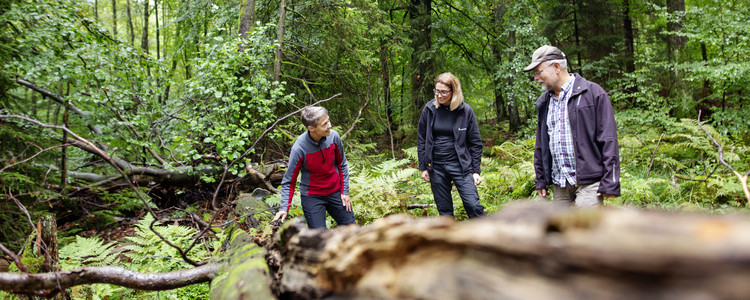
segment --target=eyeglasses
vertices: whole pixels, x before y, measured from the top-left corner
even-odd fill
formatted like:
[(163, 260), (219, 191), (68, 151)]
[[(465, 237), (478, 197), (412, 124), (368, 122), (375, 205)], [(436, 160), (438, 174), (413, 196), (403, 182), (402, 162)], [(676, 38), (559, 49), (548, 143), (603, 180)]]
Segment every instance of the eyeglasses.
[(555, 63), (550, 63), (550, 64), (538, 71), (536, 71), (534, 72), (534, 76), (538, 76), (541, 75), (542, 72), (554, 64)]
[(441, 90), (433, 89), (435, 95), (445, 96), (452, 92), (452, 90), (447, 90), (443, 91)]

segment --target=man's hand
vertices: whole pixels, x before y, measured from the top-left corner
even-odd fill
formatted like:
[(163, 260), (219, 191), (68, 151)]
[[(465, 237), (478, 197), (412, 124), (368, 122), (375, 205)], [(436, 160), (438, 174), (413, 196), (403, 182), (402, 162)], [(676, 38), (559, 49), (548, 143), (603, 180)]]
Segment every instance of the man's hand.
[(430, 182), (430, 178), (429, 173), (427, 170), (423, 170), (421, 173), (421, 177), (427, 182)]
[(537, 189), (537, 191), (538, 195), (542, 198), (545, 198), (548, 194), (548, 193), (547, 189)]
[(347, 195), (342, 194), (341, 197), (342, 202), (344, 207), (345, 207), (348, 212), (352, 211), (352, 206), (350, 197)]
[(287, 212), (285, 211), (281, 211), (277, 212), (274, 218), (271, 222), (272, 223), (278, 221), (276, 220), (280, 220), (283, 223), (287, 215)]
[(609, 198), (616, 197), (618, 196), (606, 194), (601, 193), (597, 193), (597, 197), (602, 197)]
[(481, 180), (480, 174), (476, 173), (473, 173), (473, 177), (475, 185), (477, 185), (477, 186), (482, 183), (482, 178)]

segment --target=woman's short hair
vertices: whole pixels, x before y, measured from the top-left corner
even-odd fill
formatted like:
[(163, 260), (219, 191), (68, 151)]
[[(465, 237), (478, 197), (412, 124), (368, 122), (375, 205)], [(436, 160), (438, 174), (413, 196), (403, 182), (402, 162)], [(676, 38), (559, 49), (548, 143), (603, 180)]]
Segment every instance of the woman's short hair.
[(317, 127), (319, 120), (324, 116), (328, 115), (328, 111), (324, 107), (318, 106), (307, 106), (302, 110), (301, 115), (301, 120), (304, 126), (310, 126)]
[[(440, 83), (447, 85), (451, 89), (452, 93), (450, 108), (451, 111), (455, 110), (458, 106), (464, 102), (464, 97), (462, 91), (461, 84), (458, 78), (450, 72), (446, 72), (439, 75), (435, 78), (435, 84)], [(435, 106), (439, 108), (439, 103), (435, 100)]]

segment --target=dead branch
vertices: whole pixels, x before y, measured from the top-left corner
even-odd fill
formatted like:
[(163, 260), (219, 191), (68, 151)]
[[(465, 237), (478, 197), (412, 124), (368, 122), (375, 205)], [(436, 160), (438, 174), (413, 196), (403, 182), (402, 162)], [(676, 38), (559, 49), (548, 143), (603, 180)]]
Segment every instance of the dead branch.
[(750, 174), (749, 170), (744, 176), (737, 171), (730, 165), (724, 160), (723, 148), (718, 142), (702, 125), (700, 120), (702, 111), (699, 110), (698, 119), (698, 124), (701, 128), (713, 142), (716, 147), (718, 148), (719, 152), (719, 159), (720, 163), (728, 168), (740, 181), (748, 204), (750, 205), (750, 190), (748, 187), (748, 178)]
[(163, 273), (142, 273), (130, 271), (120, 267), (89, 267), (63, 272), (57, 272), (30, 274), (16, 273), (0, 273), (0, 290), (21, 294), (29, 294), (44, 291), (55, 293), (71, 287), (86, 284), (103, 283), (112, 284), (138, 290), (168, 290), (212, 280), (218, 273), (222, 264), (213, 264), (213, 263), (190, 269)]
[(652, 169), (655, 158), (655, 154), (659, 147), (663, 137), (665, 133), (662, 133), (662, 134), (659, 138), (658, 142), (654, 149), (652, 153), (651, 160), (648, 170), (647, 175), (645, 179), (648, 180), (650, 173)]

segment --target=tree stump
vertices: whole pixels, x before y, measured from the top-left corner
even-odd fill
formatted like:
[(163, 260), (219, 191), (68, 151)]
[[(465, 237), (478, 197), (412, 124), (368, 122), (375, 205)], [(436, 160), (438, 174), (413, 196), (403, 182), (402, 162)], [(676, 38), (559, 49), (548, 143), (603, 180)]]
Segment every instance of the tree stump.
[(367, 227), (353, 225), (327, 230), (309, 230), (300, 219), (284, 225), (269, 243), (267, 260), (274, 280), (273, 289), (282, 298), (297, 299), (334, 298), (368, 299), (713, 299), (746, 299), (750, 292), (750, 219), (746, 216), (689, 215), (621, 209), (580, 210), (543, 203), (523, 203), (506, 208), (492, 216), (463, 223), (447, 218), (414, 219), (405, 215), (387, 217)]

